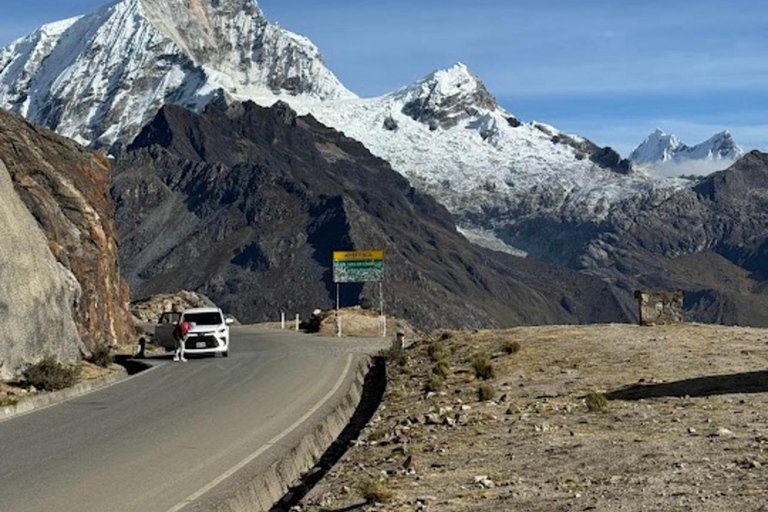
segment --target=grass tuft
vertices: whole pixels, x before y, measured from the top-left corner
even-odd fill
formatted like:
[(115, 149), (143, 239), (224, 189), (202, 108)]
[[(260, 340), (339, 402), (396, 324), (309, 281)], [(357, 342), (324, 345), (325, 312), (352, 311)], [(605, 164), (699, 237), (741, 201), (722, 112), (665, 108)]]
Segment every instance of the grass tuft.
[(504, 352), (510, 355), (517, 353), (521, 350), (521, 346), (519, 342), (515, 340), (507, 340), (504, 345)]
[(12, 397), (0, 397), (0, 407), (9, 407), (14, 406), (18, 404), (18, 400), (16, 398)]
[(496, 393), (494, 387), (490, 385), (483, 385), (478, 388), (478, 399), (482, 402), (490, 401), (494, 398)]
[(395, 494), (393, 490), (389, 488), (384, 480), (380, 478), (367, 478), (358, 484), (358, 490), (363, 498), (369, 503), (387, 503), (393, 500), (395, 496)]
[(432, 374), (430, 378), (425, 387), (426, 391), (431, 392), (436, 392), (440, 391), (443, 387), (444, 383), (444, 378), (438, 375)]
[(33, 386), (39, 390), (50, 391), (58, 391), (73, 386), (76, 382), (80, 374), (80, 367), (67, 367), (57, 362), (51, 357), (47, 357), (40, 362), (30, 366), (25, 370), (23, 375), (26, 384)]
[(445, 347), (440, 341), (434, 341), (430, 343), (427, 349), (427, 354), (434, 362), (438, 362), (445, 359), (447, 355)]
[(450, 367), (447, 361), (443, 360), (438, 362), (433, 370), (433, 374), (438, 376), (444, 379), (448, 377), (451, 373)]
[(476, 377), (480, 379), (487, 380), (495, 378), (495, 370), (488, 354), (484, 352), (481, 352), (474, 355), (471, 361), (471, 365)]
[(99, 346), (93, 351), (91, 356), (88, 361), (98, 366), (105, 368), (109, 368), (114, 362), (114, 355), (111, 350), (108, 346)]
[(608, 401), (605, 395), (601, 393), (594, 392), (590, 392), (586, 397), (586, 403), (587, 407), (590, 412), (602, 412), (606, 410), (608, 406)]
[(388, 350), (384, 354), (388, 363), (393, 366), (404, 368), (408, 364), (408, 360), (407, 355), (404, 349), (397, 349), (393, 348)]

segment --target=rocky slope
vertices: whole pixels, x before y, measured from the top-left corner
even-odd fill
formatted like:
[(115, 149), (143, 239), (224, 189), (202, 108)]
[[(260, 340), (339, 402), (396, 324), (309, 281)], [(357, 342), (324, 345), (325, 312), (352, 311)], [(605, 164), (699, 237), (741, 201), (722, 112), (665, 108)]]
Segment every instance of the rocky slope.
[(526, 223), (516, 232), (513, 243), (531, 248), (540, 260), (564, 263), (573, 268), (603, 276), (625, 289), (642, 288), (679, 288), (689, 291), (686, 306), (693, 320), (768, 327), (768, 155), (755, 151), (745, 156), (727, 170), (711, 175), (684, 189), (628, 199), (615, 205), (604, 221), (576, 225), (540, 219)]
[[(246, 102), (228, 108), (212, 104), (202, 116), (177, 107), (164, 107), (117, 163), (113, 192), (116, 203), (124, 271), (138, 297), (186, 288), (208, 294), (215, 302), (245, 322), (276, 319), (280, 311), (308, 313), (316, 308), (332, 308), (335, 292), (331, 274), (332, 250), (379, 247), (387, 253), (387, 311), (422, 327), (438, 325), (488, 326), (526, 323), (623, 320), (631, 317), (626, 308), (627, 295), (617, 295), (600, 281), (576, 273), (479, 249), (456, 232), (451, 215), (431, 198), (415, 190), (385, 162), (371, 155), (362, 145), (308, 117), (300, 117), (283, 102), (268, 109)], [(363, 295), (374, 296), (374, 290), (351, 285), (343, 287), (342, 303), (352, 305)]]
[(130, 141), (165, 102), (201, 109), (211, 100), (222, 96), (260, 98), (272, 103), (279, 95), (321, 100), (353, 97), (324, 65), (318, 50), (309, 40), (268, 23), (253, 0), (123, 0), (111, 4), (90, 15), (50, 24), (0, 50), (0, 107), (19, 112), (29, 119), (87, 145), (106, 146)]
[[(59, 317), (58, 324), (64, 325), (73, 319), (77, 326), (79, 335), (74, 340), (69, 336), (49, 339), (44, 331), (37, 334), (47, 342), (37, 347), (32, 357), (42, 357), (47, 352), (72, 354), (73, 344), (80, 344), (84, 353), (99, 345), (112, 345), (129, 341), (133, 332), (127, 307), (128, 291), (119, 274), (118, 251), (115, 238), (114, 209), (109, 193), (110, 175), (109, 163), (104, 156), (92, 152), (67, 139), (30, 124), (19, 116), (0, 110), (0, 158), (6, 167), (15, 191), (37, 223), (37, 229), (23, 228), (30, 238), (45, 236), (49, 256), (59, 262), (60, 273), (73, 276), (74, 283), (65, 287), (78, 289), (78, 293), (62, 292), (59, 296), (47, 297), (48, 293), (54, 294), (62, 286), (50, 288), (46, 292), (39, 287), (20, 287), (9, 297), (0, 297), (1, 302), (43, 302), (66, 301), (69, 318)], [(4, 245), (2, 265), (18, 265), (27, 259), (22, 250)], [(5, 225), (17, 230), (14, 220), (9, 218)], [(2, 340), (12, 346), (21, 340)], [(51, 308), (63, 315), (64, 308)], [(58, 343), (71, 348), (63, 350)], [(48, 258), (41, 255), (41, 264)], [(49, 328), (56, 333), (57, 325)]]
[[(498, 331), (435, 333), (426, 342), (406, 351), (404, 367), (391, 360), (387, 367), (388, 385), (382, 406), (342, 458), (332, 467), (317, 467), (307, 480), (314, 482), (326, 475), (313, 490), (298, 488), (282, 510), (305, 512), (320, 510), (486, 512), (527, 512), (581, 510), (639, 512), (643, 511), (676, 512), (758, 511), (765, 508), (766, 460), (759, 447), (764, 444), (767, 405), (765, 362), (768, 352), (765, 330), (714, 326), (635, 327), (616, 326), (538, 327)], [(490, 355), (496, 377), (486, 381), (476, 377), (471, 361), (478, 351)], [(441, 368), (446, 376), (438, 393), (427, 394), (425, 388)], [(495, 391), (491, 400), (480, 401), (478, 389), (486, 385)], [(595, 392), (605, 394), (606, 402), (584, 399)], [(509, 355), (506, 348), (515, 341), (521, 350)], [(388, 502), (384, 504), (365, 503), (367, 499)]]

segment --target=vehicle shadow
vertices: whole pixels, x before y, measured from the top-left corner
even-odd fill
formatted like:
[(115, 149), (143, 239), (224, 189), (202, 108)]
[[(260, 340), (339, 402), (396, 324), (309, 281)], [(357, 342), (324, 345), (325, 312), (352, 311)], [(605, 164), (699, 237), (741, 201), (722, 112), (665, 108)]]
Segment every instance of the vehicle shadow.
[(623, 400), (632, 401), (652, 398), (675, 397), (704, 397), (731, 394), (751, 394), (768, 392), (768, 371), (749, 372), (725, 375), (708, 376), (656, 384), (636, 384), (606, 393), (606, 399), (611, 400)]

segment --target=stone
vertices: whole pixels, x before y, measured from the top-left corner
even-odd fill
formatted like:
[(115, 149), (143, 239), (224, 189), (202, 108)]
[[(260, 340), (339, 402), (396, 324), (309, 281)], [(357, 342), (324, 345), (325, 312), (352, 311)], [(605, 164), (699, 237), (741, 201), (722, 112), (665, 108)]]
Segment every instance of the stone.
[(715, 433), (715, 437), (732, 437), (735, 435), (734, 434), (730, 429), (720, 427)]
[(475, 476), (474, 479), (475, 484), (479, 484), (482, 488), (491, 489), (496, 487), (495, 483), (486, 475)]
[(15, 190), (6, 166), (0, 158), (0, 379), (10, 379), (16, 376), (30, 363), (37, 362), (47, 354), (62, 362), (72, 362), (78, 358), (83, 347), (73, 315), (74, 308), (81, 295), (81, 289), (73, 274), (56, 261), (48, 246), (45, 236)]

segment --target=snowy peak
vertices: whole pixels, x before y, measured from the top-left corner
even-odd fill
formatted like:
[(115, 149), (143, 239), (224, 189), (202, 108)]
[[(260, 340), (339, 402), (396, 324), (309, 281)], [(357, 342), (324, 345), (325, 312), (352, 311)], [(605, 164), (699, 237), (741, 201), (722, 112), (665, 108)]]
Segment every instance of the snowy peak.
[(642, 144), (631, 153), (630, 160), (637, 163), (645, 163), (666, 162), (674, 159), (676, 153), (682, 145), (678, 138), (674, 135), (668, 135), (660, 129), (657, 128), (653, 133), (648, 136)]
[(466, 118), (498, 110), (498, 103), (482, 82), (462, 63), (457, 63), (453, 67), (435, 72), (409, 86), (402, 88), (391, 95), (393, 99), (403, 103), (402, 112), (413, 119), (429, 125), (433, 129), (439, 128), (450, 129)]
[(639, 146), (630, 154), (630, 161), (641, 164), (655, 164), (696, 160), (710, 161), (735, 160), (743, 156), (744, 152), (736, 143), (731, 134), (726, 130), (715, 135), (706, 141), (695, 146), (688, 146), (680, 141), (675, 135), (668, 135), (658, 128)]
[(249, 99), (268, 105), (281, 98), (296, 98), (311, 102), (356, 98), (327, 68), (317, 47), (305, 38), (268, 23), (258, 5), (251, 0), (123, 0), (111, 4), (90, 15), (48, 25), (0, 50), (0, 107), (18, 112), (31, 120), (87, 145), (108, 146), (129, 141), (163, 104), (172, 103), (200, 111), (214, 98)]

